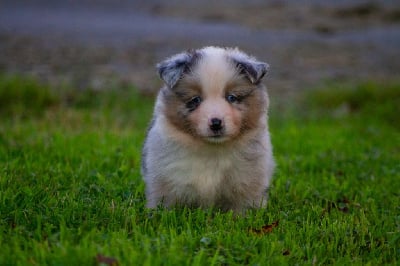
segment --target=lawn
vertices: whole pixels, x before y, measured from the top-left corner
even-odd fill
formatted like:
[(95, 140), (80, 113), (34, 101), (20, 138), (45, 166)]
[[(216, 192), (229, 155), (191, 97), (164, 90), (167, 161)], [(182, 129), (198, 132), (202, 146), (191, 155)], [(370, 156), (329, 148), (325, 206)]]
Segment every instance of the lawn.
[(240, 217), (214, 210), (181, 209), (149, 211), (145, 208), (144, 185), (140, 175), (140, 155), (147, 124), (151, 117), (153, 98), (141, 96), (131, 87), (117, 88), (106, 91), (55, 89), (42, 85), (31, 79), (0, 75), (0, 265), (286, 265), (317, 265), (324, 264), (347, 265), (399, 265), (400, 258), (400, 83), (385, 84), (367, 83), (353, 85), (328, 84), (300, 95), (297, 99), (284, 101), (277, 96), (273, 97), (270, 115), (270, 126), (274, 151), (278, 166), (270, 192), (270, 200), (266, 209), (249, 212), (246, 216)]

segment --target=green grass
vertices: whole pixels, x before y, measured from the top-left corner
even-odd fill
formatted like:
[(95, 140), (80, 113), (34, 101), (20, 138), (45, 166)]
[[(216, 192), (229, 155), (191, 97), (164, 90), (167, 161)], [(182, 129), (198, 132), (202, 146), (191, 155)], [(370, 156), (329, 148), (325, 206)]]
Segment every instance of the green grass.
[[(0, 265), (181, 265), (315, 265), (325, 264), (348, 265), (397, 265), (400, 261), (400, 131), (398, 116), (400, 84), (380, 86), (371, 83), (345, 88), (335, 85), (308, 93), (302, 101), (288, 104), (293, 107), (288, 111), (272, 107), (270, 124), (274, 151), (278, 166), (270, 192), (270, 202), (265, 210), (251, 211), (244, 217), (235, 217), (230, 213), (223, 213), (213, 210), (184, 209), (148, 211), (144, 206), (144, 184), (139, 174), (141, 146), (152, 110), (153, 99), (138, 95), (133, 88), (124, 88), (107, 91), (68, 91), (56, 92), (28, 78), (0, 76), (0, 240)], [(280, 222), (268, 230), (260, 230), (276, 221)]]

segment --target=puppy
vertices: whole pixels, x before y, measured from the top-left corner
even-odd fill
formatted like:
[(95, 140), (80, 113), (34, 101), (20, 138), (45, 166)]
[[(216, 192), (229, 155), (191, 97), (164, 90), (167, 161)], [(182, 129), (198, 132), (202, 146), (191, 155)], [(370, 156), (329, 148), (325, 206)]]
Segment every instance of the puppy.
[(274, 167), (274, 163), (267, 121), (267, 110), (269, 101), (266, 89), (260, 82), (269, 67), (267, 63), (260, 62), (237, 49), (212, 47), (206, 47), (175, 55), (157, 65), (158, 72), (165, 85), (159, 92), (155, 105), (153, 119), (148, 131), (143, 149), (142, 172), (146, 186), (147, 207), (154, 208), (160, 205), (168, 207), (176, 205), (184, 205), (192, 207), (210, 207), (242, 213), (245, 209), (264, 207), (267, 201), (267, 193)]

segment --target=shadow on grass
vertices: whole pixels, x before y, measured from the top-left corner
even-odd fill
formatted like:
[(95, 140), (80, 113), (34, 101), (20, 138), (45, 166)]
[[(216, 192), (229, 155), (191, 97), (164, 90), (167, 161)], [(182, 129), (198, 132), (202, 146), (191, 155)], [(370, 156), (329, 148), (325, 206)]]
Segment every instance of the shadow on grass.
[(95, 90), (90, 88), (84, 89), (74, 89), (69, 87), (59, 88), (52, 88), (48, 85), (42, 84), (33, 78), (0, 74), (0, 117), (12, 119), (16, 118), (21, 119), (33, 117), (38, 118), (42, 116), (47, 112), (56, 112), (61, 113), (66, 110), (86, 111), (99, 114), (110, 119), (116, 118), (124, 123), (128, 123), (133, 120), (143, 127), (147, 124), (152, 111), (153, 98), (146, 95), (142, 95), (132, 86), (124, 86), (111, 88), (108, 90)]
[(356, 85), (332, 84), (320, 89), (311, 90), (305, 93), (300, 103), (304, 107), (308, 107), (307, 111), (312, 110), (313, 114), (317, 116), (344, 117), (348, 117), (352, 118), (363, 117), (364, 119), (382, 122), (400, 129), (400, 122), (398, 118), (398, 112), (400, 104), (400, 83), (390, 83), (380, 84), (372, 82), (366, 82)]

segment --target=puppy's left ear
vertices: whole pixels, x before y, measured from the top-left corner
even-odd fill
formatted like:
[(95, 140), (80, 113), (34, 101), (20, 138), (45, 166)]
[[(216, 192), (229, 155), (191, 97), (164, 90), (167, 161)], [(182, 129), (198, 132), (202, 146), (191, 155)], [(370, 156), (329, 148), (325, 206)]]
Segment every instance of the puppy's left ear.
[(257, 61), (250, 58), (248, 59), (235, 59), (236, 66), (240, 72), (240, 73), (245, 75), (250, 81), (250, 82), (257, 85), (268, 71), (270, 66), (266, 63)]
[(192, 64), (194, 60), (196, 55), (195, 51), (186, 51), (188, 52), (181, 53), (173, 56), (158, 64), (157, 65), (157, 69), (159, 74), (161, 78), (169, 88), (173, 88), (185, 73), (189, 71)]

